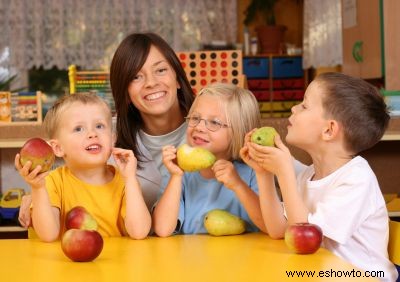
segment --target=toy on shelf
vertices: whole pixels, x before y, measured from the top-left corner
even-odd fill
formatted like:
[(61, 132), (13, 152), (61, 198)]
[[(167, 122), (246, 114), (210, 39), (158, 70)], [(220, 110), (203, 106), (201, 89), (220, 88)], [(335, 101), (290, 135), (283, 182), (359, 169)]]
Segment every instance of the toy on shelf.
[(40, 124), (42, 121), (42, 109), (41, 94), (40, 90), (35, 92), (0, 92), (0, 124), (19, 123), (36, 124)]
[(0, 224), (4, 223), (2, 222), (10, 221), (14, 223), (19, 225), (18, 216), (22, 198), (23, 195), (25, 195), (25, 190), (20, 188), (14, 188), (7, 190), (1, 198), (0, 203)]
[(11, 93), (9, 92), (0, 92), (0, 121), (3, 122), (11, 122)]
[(113, 113), (115, 112), (115, 107), (110, 86), (109, 79), (109, 73), (105, 71), (85, 71), (77, 70), (76, 65), (72, 65), (68, 67), (69, 71), (68, 73), (70, 85), (70, 94), (80, 93), (85, 92), (91, 92), (95, 93), (103, 98), (109, 104), (111, 108)]
[(238, 50), (219, 50), (217, 51), (206, 51), (184, 52), (177, 52), (177, 55), (185, 71), (190, 84), (195, 93), (199, 93), (200, 89), (213, 82), (226, 82), (234, 84), (243, 88), (245, 84), (245, 76), (243, 75), (242, 60), (242, 51)]

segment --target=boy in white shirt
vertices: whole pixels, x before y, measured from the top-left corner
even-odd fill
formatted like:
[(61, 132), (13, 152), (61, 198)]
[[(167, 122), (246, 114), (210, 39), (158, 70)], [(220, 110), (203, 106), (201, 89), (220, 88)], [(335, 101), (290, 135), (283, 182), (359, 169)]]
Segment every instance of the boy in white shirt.
[[(384, 200), (376, 177), (366, 160), (357, 154), (375, 145), (383, 135), (390, 119), (383, 98), (375, 87), (361, 79), (351, 77), (338, 73), (325, 73), (317, 77), (308, 87), (302, 103), (293, 107), (288, 126), (287, 143), (302, 149), (310, 155), (313, 163), (296, 177), (290, 152), (278, 135), (275, 139), (275, 147), (266, 147), (248, 142), (241, 152), (243, 160), (256, 171), (261, 207), (266, 228), (271, 238), (282, 238), (287, 226), (294, 223), (309, 222), (319, 225), (323, 232), (323, 246), (339, 256), (366, 271), (384, 271), (384, 277), (377, 277), (385, 281), (396, 281), (397, 271), (388, 258), (387, 246), (388, 242), (388, 216)], [(283, 200), (283, 207), (273, 184), (273, 175), (277, 176)], [(245, 136), (249, 142), (252, 131)]]

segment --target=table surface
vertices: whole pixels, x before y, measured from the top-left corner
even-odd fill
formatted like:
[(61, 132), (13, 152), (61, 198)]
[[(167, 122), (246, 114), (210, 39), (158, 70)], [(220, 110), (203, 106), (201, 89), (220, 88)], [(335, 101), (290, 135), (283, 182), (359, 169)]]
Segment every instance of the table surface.
[[(288, 278), (287, 271), (315, 271), (315, 276), (321, 271), (332, 273), (337, 272), (351, 271), (356, 268), (321, 247), (316, 253), (309, 255), (297, 255), (288, 250), (283, 240), (272, 240), (266, 235), (259, 233), (250, 233), (234, 236), (215, 237), (207, 235), (177, 235), (166, 238), (150, 237), (144, 240), (133, 240), (126, 238), (105, 238), (103, 252), (93, 262), (79, 263), (70, 261), (62, 252), (60, 242), (48, 243), (41, 242), (37, 239), (24, 239), (0, 240), (0, 279), (7, 282), (18, 281), (52, 281), (63, 282), (94, 281), (98, 282), (109, 281), (231, 281), (326, 281), (326, 278)], [(366, 281), (365, 277), (344, 278), (348, 281)], [(342, 277), (328, 280), (330, 281), (344, 281)]]

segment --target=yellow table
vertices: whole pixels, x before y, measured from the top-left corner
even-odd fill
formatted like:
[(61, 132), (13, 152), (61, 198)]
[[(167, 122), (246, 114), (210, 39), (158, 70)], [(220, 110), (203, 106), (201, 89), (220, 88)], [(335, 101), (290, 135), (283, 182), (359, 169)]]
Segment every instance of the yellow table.
[(70, 261), (62, 252), (60, 242), (50, 243), (44, 243), (36, 239), (28, 239), (0, 240), (0, 280), (9, 282), (18, 281), (30, 282), (39, 281), (73, 282), (84, 281), (90, 282), (121, 281), (139, 282), (144, 281), (233, 281), (327, 281), (366, 281), (365, 278), (317, 278), (288, 278), (286, 272), (291, 271), (316, 271), (315, 276), (321, 271), (332, 273), (357, 270), (350, 264), (340, 259), (324, 249), (319, 250), (313, 255), (297, 255), (290, 252), (286, 247), (283, 240), (272, 240), (266, 235), (259, 233), (251, 233), (243, 235), (220, 237), (214, 237), (207, 235), (179, 235), (166, 238), (150, 237), (144, 240), (133, 240), (126, 238), (105, 238), (103, 251), (94, 262), (80, 263)]

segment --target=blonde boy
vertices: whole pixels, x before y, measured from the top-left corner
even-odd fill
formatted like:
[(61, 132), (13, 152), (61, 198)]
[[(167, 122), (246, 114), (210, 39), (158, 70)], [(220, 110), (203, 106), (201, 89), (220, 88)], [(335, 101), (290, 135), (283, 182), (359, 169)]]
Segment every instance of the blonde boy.
[[(136, 171), (137, 161), (132, 151), (118, 148), (113, 148), (114, 138), (112, 131), (112, 118), (110, 110), (106, 103), (96, 95), (88, 94), (74, 94), (62, 98), (56, 102), (46, 115), (44, 122), (44, 127), (50, 139), (49, 143), (52, 147), (56, 156), (63, 158), (65, 165), (50, 172), (40, 174), (40, 166), (29, 173), (30, 161), (22, 168), (19, 153), (15, 159), (15, 165), (20, 174), (31, 187), (32, 191), (32, 217), (34, 229), (41, 240), (49, 242), (56, 240), (65, 232), (65, 219), (67, 212), (75, 206), (83, 206), (94, 216), (98, 223), (101, 236), (120, 236), (127, 235), (138, 240), (144, 238), (148, 235), (151, 225), (151, 218), (144, 201), (140, 187), (136, 178)], [(107, 164), (107, 161), (112, 154), (118, 168)]]

